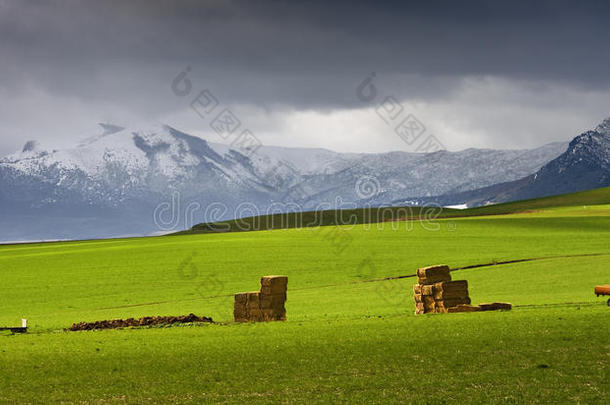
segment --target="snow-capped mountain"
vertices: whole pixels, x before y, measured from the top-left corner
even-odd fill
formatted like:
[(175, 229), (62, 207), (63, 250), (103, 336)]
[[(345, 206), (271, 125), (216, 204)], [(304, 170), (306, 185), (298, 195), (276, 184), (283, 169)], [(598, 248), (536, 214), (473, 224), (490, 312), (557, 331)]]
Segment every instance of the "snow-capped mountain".
[(220, 144), (212, 143), (165, 125), (131, 129), (102, 123), (102, 132), (86, 139), (72, 148), (60, 150), (44, 150), (34, 141), (28, 141), (21, 151), (0, 159), (0, 206), (2, 210), (0, 240), (101, 237), (129, 234), (149, 234), (162, 230), (179, 229), (196, 223), (264, 213), (270, 206), (277, 210), (289, 209), (282, 205), (291, 204), (290, 209), (313, 209), (326, 202), (325, 208), (368, 204), (389, 204), (396, 200), (460, 192), (518, 179), (535, 172), (566, 149), (567, 144), (555, 143), (531, 150), (486, 150), (470, 149), (459, 152), (439, 152), (428, 154), (397, 152), (378, 154), (344, 154), (321, 149), (288, 148), (263, 146), (254, 151), (246, 151)]
[(418, 199), (419, 203), (462, 204), (472, 206), (526, 199), (581, 191), (603, 187), (610, 186), (610, 117), (592, 130), (587, 131), (574, 138), (569, 144), (566, 151), (545, 165), (536, 172), (517, 180), (461, 193), (448, 193), (439, 197)]

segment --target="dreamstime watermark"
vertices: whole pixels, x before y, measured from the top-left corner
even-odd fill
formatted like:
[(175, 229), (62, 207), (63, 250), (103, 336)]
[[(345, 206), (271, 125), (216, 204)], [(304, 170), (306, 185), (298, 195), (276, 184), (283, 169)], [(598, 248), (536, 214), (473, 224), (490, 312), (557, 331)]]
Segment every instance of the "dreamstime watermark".
[[(426, 231), (442, 231), (441, 218), (443, 207), (438, 205), (432, 205), (424, 207), (393, 206), (377, 207), (369, 204), (359, 205), (354, 202), (345, 201), (339, 196), (335, 197), (334, 202), (319, 202), (311, 211), (296, 202), (275, 202), (260, 206), (252, 202), (245, 201), (233, 206), (217, 201), (206, 203), (191, 201), (187, 203), (183, 202), (179, 191), (175, 191), (169, 201), (160, 202), (153, 211), (153, 222), (158, 229), (165, 232), (177, 231), (181, 229), (191, 229), (222, 232), (231, 231), (250, 231), (291, 227), (299, 229), (331, 225), (340, 226), (347, 230), (357, 226), (362, 226), (364, 230), (377, 229), (382, 230), (389, 226), (394, 230), (404, 229), (410, 231), (414, 229), (414, 223), (418, 223)], [(456, 228), (447, 226), (447, 230), (452, 231)]]
[[(177, 74), (172, 81), (170, 86), (174, 95), (180, 98), (191, 96), (189, 103), (190, 108), (195, 114), (208, 123), (209, 127), (224, 141), (228, 141), (230, 147), (248, 158), (252, 158), (263, 145), (259, 138), (249, 129), (244, 127), (242, 121), (229, 107), (223, 106), (219, 100), (209, 88), (202, 89), (193, 97), (193, 83), (190, 77), (191, 68), (187, 66), (184, 70)], [(275, 194), (275, 199), (282, 202), (304, 202), (311, 196), (312, 192), (305, 189), (300, 172), (290, 163), (280, 159), (273, 165), (260, 174), (270, 188)], [(260, 156), (264, 160), (268, 160), (268, 156)]]
[(374, 258), (375, 254), (370, 254), (360, 261), (356, 270), (356, 274), (364, 280), (373, 281), (374, 279), (376, 294), (393, 308), (407, 308), (410, 292), (403, 284), (400, 279), (394, 278), (381, 277)]
[(381, 186), (379, 180), (374, 176), (366, 175), (358, 178), (355, 184), (355, 191), (357, 196), (362, 199), (370, 199), (376, 197), (381, 191)]
[(338, 256), (344, 253), (352, 243), (354, 239), (351, 233), (347, 230), (339, 226), (321, 226), (319, 227), (313, 228), (316, 235), (329, 244), (332, 249), (334, 254)]
[[(190, 99), (189, 106), (201, 118), (208, 121), (209, 127), (219, 136), (224, 140), (229, 142), (230, 146), (241, 153), (245, 156), (249, 157), (256, 153), (258, 149), (262, 146), (262, 142), (256, 137), (252, 131), (242, 126), (242, 122), (230, 108), (222, 106), (218, 98), (214, 95), (210, 89), (204, 88), (198, 92), (196, 96)], [(172, 80), (171, 89), (174, 95), (178, 97), (186, 97), (192, 95), (193, 89), (193, 84), (189, 76), (191, 68), (188, 66)]]
[(192, 251), (185, 259), (180, 262), (176, 269), (179, 278), (190, 283), (194, 286), (195, 291), (202, 299), (214, 299), (215, 297), (220, 296), (225, 292), (224, 288), (225, 284), (219, 277), (212, 273), (201, 272), (195, 260), (198, 255), (197, 251)]
[(422, 122), (410, 113), (405, 113), (405, 108), (395, 97), (391, 95), (384, 97), (378, 103), (377, 100), (379, 91), (373, 82), (377, 75), (373, 72), (370, 76), (365, 77), (363, 81), (356, 87), (356, 98), (362, 102), (370, 104), (376, 103), (375, 108), (376, 114), (410, 147), (414, 148), (414, 152), (430, 153), (446, 149), (437, 137), (431, 134), (424, 136), (426, 132), (426, 128)]

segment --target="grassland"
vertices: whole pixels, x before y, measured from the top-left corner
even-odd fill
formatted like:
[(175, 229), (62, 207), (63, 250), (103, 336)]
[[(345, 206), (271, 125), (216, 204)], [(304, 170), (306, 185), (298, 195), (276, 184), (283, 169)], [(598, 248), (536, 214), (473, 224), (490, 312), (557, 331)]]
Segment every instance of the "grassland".
[[(31, 328), (29, 334), (0, 336), (0, 401), (9, 402), (245, 402), (411, 402), (415, 403), (464, 402), (603, 403), (608, 399), (609, 312), (604, 299), (593, 296), (593, 285), (610, 282), (610, 205), (584, 205), (579, 201), (560, 208), (519, 209), (517, 214), (444, 219), (424, 224), (418, 221), (364, 225), (114, 240), (25, 245), (0, 247), (0, 324), (19, 324), (21, 317), (28, 318)], [(413, 278), (378, 280), (387, 277), (412, 275), (418, 266), (441, 263), (457, 267), (527, 258), (538, 260), (454, 271), (453, 279), (468, 279), (473, 302), (508, 301), (516, 306), (509, 312), (413, 316), (412, 290)], [(288, 321), (264, 324), (235, 324), (231, 322), (232, 293), (258, 289), (258, 278), (266, 273), (289, 275)], [(72, 322), (124, 317), (189, 314), (213, 316), (218, 325), (80, 332), (64, 332)]]

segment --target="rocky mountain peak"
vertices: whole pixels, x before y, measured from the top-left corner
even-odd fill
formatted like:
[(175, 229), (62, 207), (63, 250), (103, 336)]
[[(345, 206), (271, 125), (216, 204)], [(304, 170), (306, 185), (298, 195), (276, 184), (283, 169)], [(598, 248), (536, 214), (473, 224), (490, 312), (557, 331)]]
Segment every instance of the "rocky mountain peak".
[(32, 140), (26, 142), (22, 150), (23, 153), (32, 152), (34, 152), (38, 150), (39, 149), (39, 145), (38, 141)]
[(595, 129), (596, 132), (603, 134), (607, 136), (610, 136), (610, 117), (602, 121)]
[(100, 125), (104, 131), (102, 135), (107, 135), (119, 132), (125, 129), (126, 128), (117, 125), (106, 123), (101, 123), (97, 124)]
[(610, 118), (607, 118), (592, 131), (587, 131), (576, 137), (571, 141), (567, 152), (564, 161), (573, 160), (573, 156), (578, 157), (578, 161), (595, 161), (599, 163), (603, 166), (607, 166), (610, 160)]

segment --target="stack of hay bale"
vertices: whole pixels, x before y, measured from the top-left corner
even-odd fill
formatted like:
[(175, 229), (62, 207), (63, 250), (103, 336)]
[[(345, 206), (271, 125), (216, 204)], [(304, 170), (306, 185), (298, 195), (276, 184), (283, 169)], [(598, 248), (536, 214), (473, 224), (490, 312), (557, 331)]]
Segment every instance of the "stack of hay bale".
[(437, 265), (423, 268), (417, 269), (418, 284), (414, 285), (414, 296), (416, 307), (415, 314), (436, 313), (468, 312), (502, 310), (510, 310), (513, 306), (509, 303), (484, 303), (477, 306), (472, 306), (468, 291), (468, 284), (466, 280), (461, 280), (451, 281), (450, 268), (446, 265)]
[(287, 276), (265, 276), (261, 278), (261, 286), (260, 291), (240, 293), (235, 294), (234, 309), (234, 318), (236, 322), (252, 322), (282, 320), (286, 320), (286, 313), (285, 306), (287, 286)]
[(438, 265), (417, 269), (418, 284), (414, 285), (414, 297), (416, 305), (416, 314), (435, 313), (457, 312), (454, 308), (459, 307), (464, 309), (461, 312), (470, 308), (471, 301), (468, 294), (468, 284), (466, 280), (462, 280), (452, 281), (449, 266), (445, 265)]

